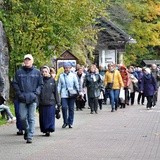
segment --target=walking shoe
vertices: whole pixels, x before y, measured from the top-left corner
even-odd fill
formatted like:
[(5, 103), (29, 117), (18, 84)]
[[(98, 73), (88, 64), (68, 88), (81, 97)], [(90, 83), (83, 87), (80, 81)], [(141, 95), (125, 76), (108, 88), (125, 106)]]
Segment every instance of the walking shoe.
[(69, 125), (69, 128), (73, 128), (72, 125)]
[(9, 123), (13, 122), (12, 121), (12, 119), (10, 118), (6, 121)]
[(62, 128), (66, 128), (67, 126), (67, 124), (65, 122), (62, 126)]
[(112, 109), (111, 112), (114, 112), (114, 109)]
[(16, 121), (16, 117), (13, 117), (11, 120), (13, 121), (11, 122)]
[(26, 143), (32, 143), (32, 139), (27, 139)]
[(23, 135), (23, 131), (21, 130), (20, 129), (17, 133), (17, 135)]
[(50, 132), (46, 132), (45, 136), (49, 137), (50, 136)]
[(93, 114), (93, 111), (91, 111), (90, 114)]

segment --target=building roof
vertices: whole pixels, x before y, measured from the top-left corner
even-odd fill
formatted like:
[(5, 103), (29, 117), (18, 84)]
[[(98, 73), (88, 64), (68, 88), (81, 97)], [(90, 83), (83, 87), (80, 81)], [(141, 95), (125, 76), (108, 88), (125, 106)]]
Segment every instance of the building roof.
[(69, 50), (67, 50), (63, 52), (57, 59), (58, 60), (78, 60), (78, 58), (72, 54)]
[(98, 35), (98, 47), (105, 47), (103, 46), (110, 48), (110, 47), (113, 48), (122, 48), (122, 45), (124, 48), (125, 43), (129, 41), (131, 38), (131, 36), (130, 36), (117, 26), (112, 22), (102, 18), (97, 21), (99, 22), (96, 26), (101, 29), (101, 30)]
[(142, 65), (144, 65), (145, 67), (145, 65), (149, 66), (153, 64), (160, 65), (160, 60), (142, 60)]

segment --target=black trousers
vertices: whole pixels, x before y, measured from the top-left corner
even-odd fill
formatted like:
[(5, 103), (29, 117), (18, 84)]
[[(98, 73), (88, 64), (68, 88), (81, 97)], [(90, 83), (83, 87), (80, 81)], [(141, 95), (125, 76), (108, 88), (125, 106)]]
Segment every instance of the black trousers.
[(134, 103), (135, 97), (135, 92), (131, 92), (130, 95), (131, 105), (135, 104)]
[(93, 111), (97, 112), (98, 108), (98, 97), (93, 97), (95, 98), (89, 98), (89, 105), (92, 113)]
[(125, 92), (125, 104), (129, 104), (129, 91), (127, 87), (124, 88)]
[(139, 104), (141, 100), (141, 104), (144, 104), (144, 100), (145, 98), (143, 93), (139, 92), (137, 100), (138, 105)]
[(147, 106), (145, 107), (150, 108), (152, 107), (153, 97), (154, 96), (148, 96), (146, 97), (147, 99)]
[(101, 111), (102, 109), (102, 105), (103, 99), (98, 99), (98, 103), (100, 108)]

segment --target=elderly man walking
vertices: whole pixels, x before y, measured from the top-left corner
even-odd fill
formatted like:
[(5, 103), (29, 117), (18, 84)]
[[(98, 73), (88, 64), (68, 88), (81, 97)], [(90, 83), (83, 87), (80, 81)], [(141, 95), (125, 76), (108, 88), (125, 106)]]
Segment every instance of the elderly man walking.
[(26, 143), (32, 143), (33, 133), (34, 135), (35, 123), (35, 115), (38, 99), (39, 98), (37, 98), (40, 93), (43, 82), (42, 77), (40, 71), (33, 66), (33, 62), (34, 62), (33, 58), (31, 54), (28, 54), (24, 56), (24, 65), (22, 68), (18, 69), (15, 75), (13, 82), (13, 86), (15, 90), (19, 103), (19, 112), (22, 125), (24, 132), (25, 130), (24, 139), (27, 140)]

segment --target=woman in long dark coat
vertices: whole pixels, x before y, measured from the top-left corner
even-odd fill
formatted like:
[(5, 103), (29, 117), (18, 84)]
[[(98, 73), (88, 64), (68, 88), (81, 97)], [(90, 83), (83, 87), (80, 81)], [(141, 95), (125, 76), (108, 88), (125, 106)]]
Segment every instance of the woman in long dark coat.
[(153, 97), (154, 95), (157, 91), (157, 84), (155, 79), (151, 73), (151, 70), (148, 68), (147, 67), (144, 71), (144, 75), (143, 75), (141, 84), (141, 88), (140, 88), (142, 93), (144, 93), (144, 95), (147, 99), (147, 103), (146, 107), (147, 109), (151, 109), (153, 101)]
[(41, 93), (39, 99), (39, 114), (40, 128), (41, 132), (45, 133), (46, 136), (50, 136), (50, 132), (54, 132), (55, 130), (55, 107), (57, 104), (58, 108), (59, 109), (60, 109), (60, 105), (59, 98), (57, 90), (57, 86), (55, 81), (50, 74), (50, 70), (48, 66), (44, 66), (43, 68), (42, 66), (42, 72), (44, 84), (42, 88)]
[(89, 69), (89, 73), (86, 74), (84, 81), (84, 87), (87, 87), (87, 93), (89, 104), (89, 106), (91, 110), (91, 114), (93, 114), (95, 112), (97, 115), (98, 111), (98, 97), (100, 96), (100, 92), (102, 87), (103, 82), (101, 76), (97, 73), (96, 72), (96, 67), (95, 65), (91, 65)]

